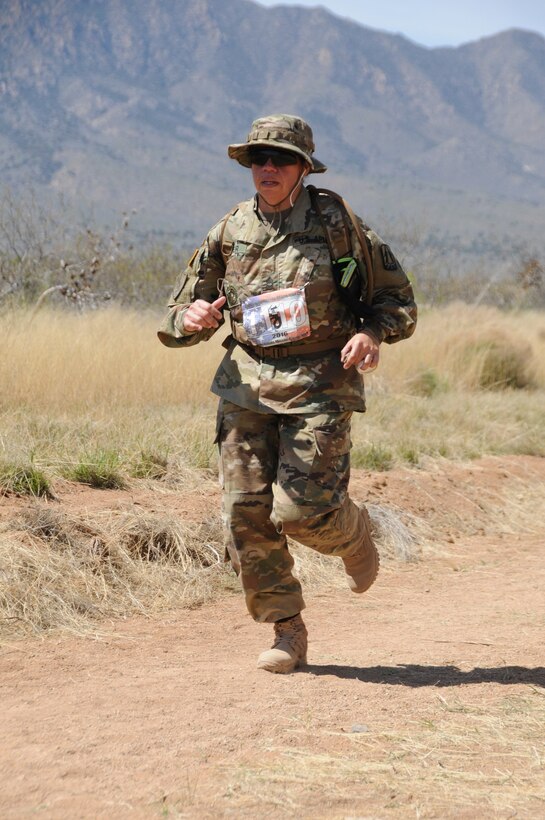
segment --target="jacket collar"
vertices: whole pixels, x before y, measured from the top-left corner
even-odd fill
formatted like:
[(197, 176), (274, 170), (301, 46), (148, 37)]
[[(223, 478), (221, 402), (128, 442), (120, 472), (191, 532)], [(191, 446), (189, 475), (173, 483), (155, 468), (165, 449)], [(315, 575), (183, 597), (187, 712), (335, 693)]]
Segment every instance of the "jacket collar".
[[(305, 186), (302, 186), (301, 191), (288, 217), (284, 222), (282, 229), (278, 237), (284, 237), (294, 233), (301, 233), (308, 229), (308, 211), (312, 208), (310, 196)], [(259, 214), (258, 203), (258, 195), (256, 194), (253, 199), (253, 211), (256, 219), (261, 227), (263, 223)]]

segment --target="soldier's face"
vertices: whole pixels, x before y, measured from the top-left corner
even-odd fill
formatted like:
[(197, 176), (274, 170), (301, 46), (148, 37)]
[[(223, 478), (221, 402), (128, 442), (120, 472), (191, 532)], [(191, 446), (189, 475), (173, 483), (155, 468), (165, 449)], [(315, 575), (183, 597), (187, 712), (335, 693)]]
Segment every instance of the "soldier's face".
[(293, 192), (292, 201), (293, 203), (300, 190), (298, 184), (306, 164), (298, 157), (295, 164), (284, 165), (276, 164), (273, 159), (268, 159), (264, 165), (252, 164), (252, 174), (255, 187), (261, 201), (259, 205), (283, 208), (288, 208), (290, 204), (289, 199)]

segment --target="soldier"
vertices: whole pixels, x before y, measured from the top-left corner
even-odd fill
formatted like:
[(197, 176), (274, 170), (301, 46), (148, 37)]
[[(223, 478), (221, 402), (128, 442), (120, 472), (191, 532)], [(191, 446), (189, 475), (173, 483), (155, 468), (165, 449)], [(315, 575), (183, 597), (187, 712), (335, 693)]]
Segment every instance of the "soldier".
[[(313, 131), (302, 118), (287, 115), (274, 115), (255, 120), (245, 143), (229, 145), (228, 155), (252, 172), (256, 195), (236, 207), (211, 230), (176, 283), (169, 305), (169, 312), (157, 335), (166, 346), (187, 347), (209, 339), (222, 324), (227, 309), (232, 333), (225, 342), (226, 352), (213, 380), (212, 391), (219, 396), (217, 435), (224, 500), (223, 507), (228, 553), (242, 583), (249, 612), (256, 621), (274, 623), (274, 645), (259, 656), (258, 668), (286, 674), (306, 662), (307, 632), (301, 614), (304, 607), (301, 585), (291, 572), (294, 563), (287, 546), (287, 536), (323, 554), (342, 558), (352, 592), (366, 592), (377, 576), (379, 560), (365, 506), (355, 504), (348, 495), (351, 414), (366, 410), (361, 373), (378, 365), (380, 344), (408, 338), (415, 329), (416, 309), (409, 280), (387, 245), (358, 219), (349, 220), (345, 206), (333, 192), (322, 193), (302, 183), (308, 175), (326, 172), (326, 166), (314, 157)], [(350, 282), (351, 298), (342, 290)]]

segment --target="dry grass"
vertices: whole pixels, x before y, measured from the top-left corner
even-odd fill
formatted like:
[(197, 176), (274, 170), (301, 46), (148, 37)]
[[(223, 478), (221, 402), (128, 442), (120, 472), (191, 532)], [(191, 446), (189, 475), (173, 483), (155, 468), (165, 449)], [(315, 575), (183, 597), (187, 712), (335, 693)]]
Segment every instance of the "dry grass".
[[(210, 341), (182, 352), (164, 348), (155, 337), (159, 319), (151, 313), (112, 308), (81, 314), (43, 310), (30, 320), (30, 314), (20, 311), (0, 315), (0, 333), (3, 339), (3, 356), (0, 362), (0, 393), (3, 409), (27, 407), (70, 412), (89, 407), (157, 408), (176, 405), (201, 406), (210, 403), (209, 384), (223, 351), (220, 344), (227, 331), (223, 329)], [(503, 313), (495, 309), (458, 304), (422, 314), (416, 335), (410, 341), (390, 347), (384, 346), (381, 367), (369, 382), (376, 388), (428, 395), (445, 390), (532, 386), (545, 390), (545, 313), (539, 312)]]
[(367, 504), (374, 538), (382, 559), (387, 559), (405, 561), (413, 561), (418, 559), (422, 545), (432, 535), (429, 526), (421, 519), (397, 508), (374, 504)]
[[(165, 509), (152, 513), (136, 507), (90, 513), (69, 513), (51, 504), (35, 502), (22, 511), (19, 517), (5, 524), (0, 535), (0, 630), (7, 634), (27, 634), (59, 629), (74, 633), (84, 633), (96, 628), (97, 620), (124, 617), (136, 612), (150, 614), (177, 606), (191, 607), (211, 600), (217, 595), (239, 588), (238, 581), (224, 560), (224, 539), (221, 518), (217, 512), (200, 523), (187, 523)], [(375, 505), (370, 510), (382, 556), (413, 559), (419, 542), (395, 512)], [(297, 575), (307, 588), (346, 584), (341, 562), (332, 560), (292, 543)]]
[(136, 407), (153, 409), (181, 404), (194, 407), (211, 401), (208, 392), (214, 360), (218, 361), (219, 352), (217, 340), (181, 354), (161, 346), (155, 335), (159, 319), (150, 313), (110, 308), (83, 314), (43, 310), (31, 319), (30, 312), (15, 312), (0, 315), (0, 334), (3, 340), (3, 354), (0, 364), (0, 393), (3, 409), (28, 408), (70, 413), (90, 408)]
[[(136, 612), (150, 614), (175, 607), (197, 605), (239, 588), (238, 581), (224, 561), (224, 534), (218, 510), (200, 522), (187, 522), (168, 510), (176, 507), (177, 491), (155, 481), (156, 490), (152, 494), (154, 513), (135, 505), (91, 512), (68, 512), (56, 502), (34, 500), (16, 518), (6, 522), (0, 531), (0, 632), (9, 635), (36, 633), (57, 629), (75, 633), (94, 631), (103, 619), (125, 617)], [(368, 504), (370, 517), (382, 561), (411, 561), (444, 553), (442, 533), (473, 534), (477, 531), (490, 534), (541, 533), (545, 508), (543, 483), (529, 475), (525, 481), (512, 476), (502, 490), (480, 490), (477, 504), (472, 487), (456, 489), (456, 500), (436, 509), (424, 520), (392, 505)], [(291, 542), (296, 574), (306, 589), (336, 586), (344, 588), (347, 581), (341, 563)], [(213, 489), (209, 479), (201, 473), (200, 493)], [(419, 490), (418, 472), (414, 473), (415, 491)]]
[(545, 424), (545, 391), (517, 391), (441, 392), (430, 398), (375, 389), (371, 384), (368, 390), (368, 413), (353, 418), (353, 466), (371, 469), (385, 469), (403, 463), (419, 465), (429, 457), (456, 460), (468, 460), (487, 455), (524, 454), (545, 456), (545, 442), (541, 432)]
[[(43, 470), (49, 478), (72, 474), (94, 454), (108, 453), (119, 461), (121, 478), (142, 477), (153, 462), (162, 466), (166, 480), (179, 480), (180, 474), (197, 467), (215, 469), (214, 426), (216, 399), (208, 392), (213, 374), (223, 352), (220, 346), (223, 331), (209, 342), (181, 352), (164, 348), (156, 339), (157, 318), (150, 314), (112, 309), (79, 314), (41, 310), (32, 320), (30, 332), (28, 314), (17, 312), (0, 315), (0, 332), (4, 342), (0, 368), (0, 462)], [(413, 340), (383, 349), (383, 360), (378, 372), (367, 379), (369, 413), (354, 418), (354, 465), (382, 470), (399, 463), (419, 464), (425, 456), (465, 459), (488, 453), (529, 453), (545, 455), (542, 431), (545, 424), (545, 316), (540, 313), (501, 313), (497, 310), (460, 305), (424, 314)]]
[(97, 621), (114, 617), (123, 617), (136, 612), (151, 614), (182, 603), (189, 607), (201, 604), (236, 586), (223, 561), (223, 536), (220, 518), (216, 516), (197, 525), (187, 524), (165, 511), (155, 515), (136, 509), (109, 511), (102, 513), (74, 515), (53, 507), (33, 504), (0, 532), (0, 608), (4, 631), (23, 634), (61, 628), (67, 632), (82, 633), (96, 628)]
[[(394, 560), (405, 561), (414, 561), (419, 559), (422, 548), (431, 534), (425, 522), (398, 509), (369, 503), (368, 508), (373, 530), (373, 534), (382, 562)], [(335, 586), (342, 588), (346, 588), (346, 575), (341, 562), (320, 554), (295, 542), (290, 541), (290, 549), (295, 561), (294, 573), (306, 589), (316, 589)]]
[[(67, 476), (91, 483), (89, 468), (108, 462), (118, 486), (146, 485), (160, 499), (179, 488), (202, 493), (216, 473), (215, 400), (208, 389), (221, 353), (221, 336), (191, 350), (175, 351), (162, 347), (155, 337), (156, 316), (113, 308), (81, 315), (42, 310), (31, 321), (23, 311), (0, 315), (4, 347), (0, 365), (0, 475), (7, 476), (0, 492), (24, 492), (24, 485), (14, 484), (13, 473), (42, 475), (53, 495)], [(545, 334), (543, 313), (504, 314), (488, 309), (459, 306), (423, 315), (418, 333), (409, 343), (384, 348), (382, 368), (368, 380), (369, 412), (354, 419), (353, 465), (377, 470), (399, 463), (421, 464), (429, 458), (469, 459), (487, 453), (529, 453), (545, 455)], [(170, 599), (195, 604), (234, 582), (219, 564), (209, 567), (210, 555), (222, 556), (221, 534), (196, 533), (165, 513), (155, 517), (131, 511), (75, 518), (59, 511), (57, 524), (44, 528), (39, 523), (45, 514), (38, 505), (31, 514), (34, 520), (3, 531), (0, 570), (2, 604), (10, 627), (37, 631), (56, 627), (85, 631), (96, 619), (167, 607)], [(370, 508), (383, 556), (410, 561), (427, 541), (426, 525), (391, 508)], [(345, 580), (341, 571), (332, 571), (330, 561), (295, 547), (298, 574), (306, 585)], [(490, 499), (485, 515), (504, 504), (512, 523), (528, 519), (527, 504)], [(534, 385), (525, 389), (496, 389), (504, 376), (504, 383)], [(534, 498), (533, 516), (540, 502)], [(55, 517), (51, 505), (46, 515)]]

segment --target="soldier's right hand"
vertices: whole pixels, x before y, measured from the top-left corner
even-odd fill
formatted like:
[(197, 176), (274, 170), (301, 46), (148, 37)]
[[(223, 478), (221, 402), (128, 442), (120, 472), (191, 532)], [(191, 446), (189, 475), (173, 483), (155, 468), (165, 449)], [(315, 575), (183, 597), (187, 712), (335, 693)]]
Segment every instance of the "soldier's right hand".
[(222, 315), (220, 308), (226, 303), (226, 296), (221, 296), (211, 303), (201, 299), (198, 299), (190, 305), (183, 315), (183, 324), (184, 330), (190, 333), (197, 332), (206, 328), (218, 328)]

